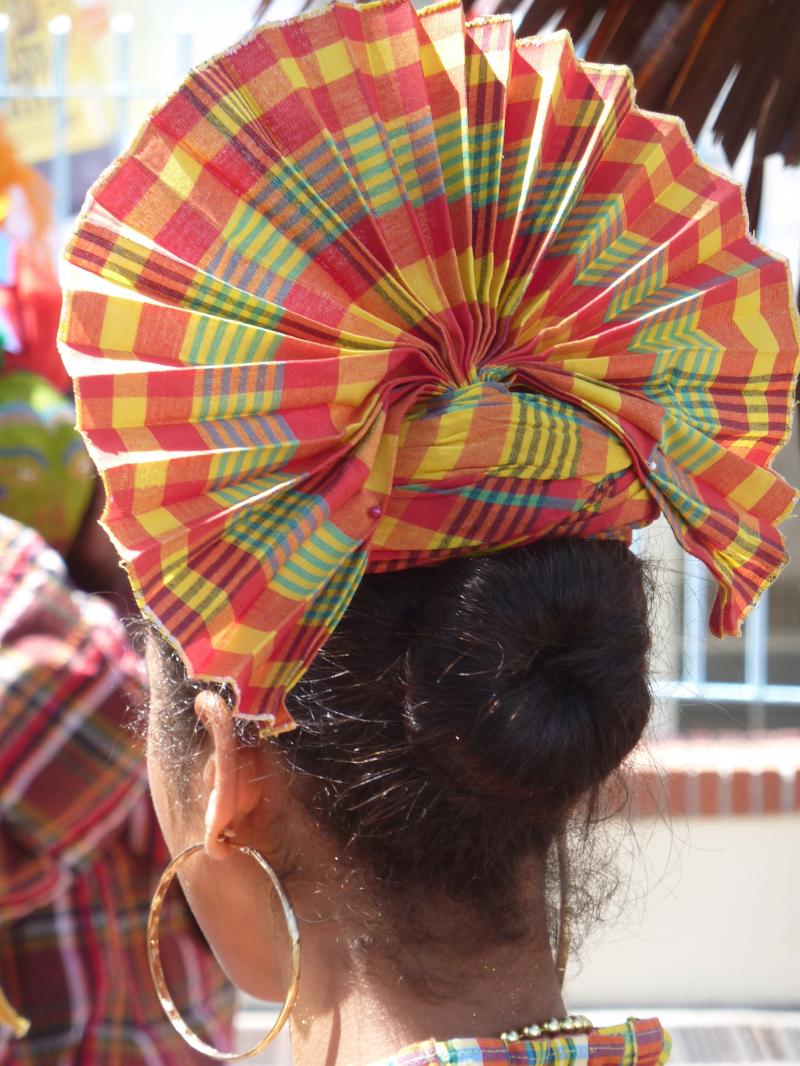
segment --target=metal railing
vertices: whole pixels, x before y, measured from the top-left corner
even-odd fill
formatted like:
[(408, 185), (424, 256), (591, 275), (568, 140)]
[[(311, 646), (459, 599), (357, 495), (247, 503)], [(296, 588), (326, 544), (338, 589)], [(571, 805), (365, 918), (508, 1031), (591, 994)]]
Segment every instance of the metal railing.
[[(693, 557), (684, 555), (680, 594), (681, 605), (673, 621), (679, 637), (674, 675), (658, 677), (654, 686), (656, 695), (663, 706), (663, 720), (660, 732), (666, 734), (678, 732), (683, 722), (687, 708), (703, 705), (709, 710), (719, 710), (719, 727), (732, 725), (729, 708), (738, 708), (736, 726), (755, 730), (782, 725), (779, 715), (770, 717), (769, 712), (784, 708), (800, 709), (800, 683), (777, 683), (769, 680), (771, 643), (775, 636), (770, 634), (770, 593), (765, 592), (744, 623), (740, 641), (726, 638), (728, 657), (735, 665), (741, 680), (719, 680), (709, 678), (712, 642), (709, 636), (708, 621), (711, 601), (715, 593), (715, 584), (701, 562)], [(800, 639), (797, 640), (797, 674), (800, 679)]]
[(683, 648), (684, 676), (675, 692), (677, 698), (702, 698), (712, 700), (761, 704), (800, 704), (800, 685), (781, 685), (768, 683), (768, 641), (769, 593), (765, 593), (743, 626), (744, 656), (744, 677), (741, 683), (719, 682), (709, 681), (706, 676), (707, 655), (703, 654), (707, 628), (708, 582), (698, 560), (690, 558), (685, 568), (683, 606)]

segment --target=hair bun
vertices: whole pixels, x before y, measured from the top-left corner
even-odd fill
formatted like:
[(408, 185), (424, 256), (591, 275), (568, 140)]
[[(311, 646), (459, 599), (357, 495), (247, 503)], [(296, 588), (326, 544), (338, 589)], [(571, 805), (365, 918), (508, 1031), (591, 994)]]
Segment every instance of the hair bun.
[(556, 817), (570, 807), (579, 796), (599, 786), (635, 746), (647, 722), (651, 701), (646, 672), (649, 641), (646, 598), (641, 563), (622, 543), (563, 538), (541, 542), (528, 549), (462, 560), (425, 581), (427, 592), (418, 612), (415, 638), (405, 665), (406, 717), (417, 751), (434, 760), (456, 788), (501, 803), (535, 802)]
[(647, 590), (642, 562), (620, 543), (585, 540), (552, 540), (493, 555), (456, 559), (432, 567), (366, 576), (339, 626), (291, 694), (290, 710), (299, 727), (276, 741), (305, 785), (306, 805), (317, 820), (366, 859), (385, 884), (441, 889), (455, 898), (508, 899), (521, 856), (545, 853), (579, 798), (597, 788), (633, 748), (645, 727), (651, 704), (646, 675), (648, 647)]

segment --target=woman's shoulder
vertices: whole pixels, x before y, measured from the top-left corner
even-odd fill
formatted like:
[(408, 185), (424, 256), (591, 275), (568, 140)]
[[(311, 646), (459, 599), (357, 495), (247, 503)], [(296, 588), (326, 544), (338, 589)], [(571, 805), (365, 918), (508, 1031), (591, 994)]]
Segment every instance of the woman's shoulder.
[(630, 1018), (622, 1024), (594, 1029), (586, 1036), (562, 1036), (557, 1038), (508, 1043), (497, 1038), (438, 1041), (432, 1040), (407, 1047), (389, 1059), (376, 1062), (374, 1066), (501, 1066), (620, 1066), (633, 1062), (640, 1066), (662, 1066), (669, 1058), (671, 1040), (657, 1019), (642, 1020)]

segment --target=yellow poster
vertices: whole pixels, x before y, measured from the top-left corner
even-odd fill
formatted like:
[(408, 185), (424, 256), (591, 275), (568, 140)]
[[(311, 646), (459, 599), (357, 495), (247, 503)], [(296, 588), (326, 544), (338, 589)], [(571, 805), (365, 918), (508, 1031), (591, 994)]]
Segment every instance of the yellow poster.
[[(49, 20), (66, 15), (71, 19), (71, 30), (65, 38), (67, 83), (71, 92), (80, 94), (82, 88), (94, 93), (108, 84), (112, 74), (113, 43), (108, 30), (108, 7), (102, 0), (0, 0), (0, 11), (9, 17), (6, 35), (6, 76), (8, 84), (17, 92), (29, 89), (42, 92), (53, 86), (55, 40), (48, 28)], [(54, 153), (56, 113), (53, 101), (32, 96), (2, 100), (2, 106), (9, 134), (25, 162), (38, 163), (51, 159)], [(111, 112), (108, 102), (95, 99), (69, 98), (65, 102), (67, 143), (70, 154), (85, 152), (109, 144), (112, 132)]]

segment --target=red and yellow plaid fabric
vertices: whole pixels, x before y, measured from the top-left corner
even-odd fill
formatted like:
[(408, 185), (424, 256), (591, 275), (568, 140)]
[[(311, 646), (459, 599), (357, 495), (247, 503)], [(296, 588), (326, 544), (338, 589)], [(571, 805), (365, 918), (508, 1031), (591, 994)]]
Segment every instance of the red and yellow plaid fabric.
[[(68, 581), (63, 560), (33, 531), (0, 514), (0, 988), (32, 1027), (19, 1041), (0, 1024), (0, 1066), (200, 1066), (210, 1060), (188, 1048), (164, 1014), (150, 978), (147, 949), (147, 924), (151, 895), (169, 858), (148, 793), (144, 755), (130, 734), (130, 706), (144, 695), (143, 669), (108, 603), (77, 591)], [(203, 939), (183, 897), (177, 891), (167, 900), (161, 934), (168, 978), (179, 1007), (221, 1047), (232, 1046), (233, 991)]]
[(66, 364), (76, 381), (81, 425), (107, 485), (106, 519), (145, 611), (173, 638), (195, 676), (233, 679), (240, 692), (239, 714), (292, 728), (282, 700), (338, 621), (365, 571), (424, 565), (457, 554), (492, 551), (555, 535), (625, 538), (663, 512), (684, 548), (704, 561), (720, 584), (710, 623), (714, 633), (736, 633), (746, 610), (785, 562), (778, 526), (795, 494), (769, 467), (787, 432), (799, 336), (786, 266), (750, 239), (740, 188), (700, 164), (678, 120), (636, 110), (628, 70), (579, 62), (565, 33), (517, 42), (506, 16), (465, 23), (458, 0), (416, 12), (410, 0), (338, 5), (281, 24), (267, 25), (195, 72), (151, 118), (132, 147), (97, 184), (67, 250), (72, 266), (61, 333)]
[(587, 1036), (565, 1036), (552, 1039), (524, 1040), (508, 1044), (498, 1039), (472, 1040), (430, 1041), (407, 1048), (391, 1058), (373, 1066), (489, 1066), (634, 1066), (663, 1066), (668, 1060), (671, 1048), (670, 1037), (655, 1018), (644, 1021), (631, 1019), (623, 1024), (594, 1030)]

